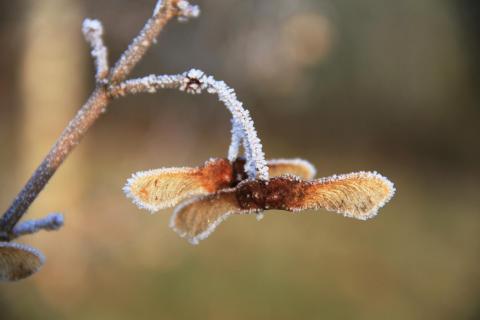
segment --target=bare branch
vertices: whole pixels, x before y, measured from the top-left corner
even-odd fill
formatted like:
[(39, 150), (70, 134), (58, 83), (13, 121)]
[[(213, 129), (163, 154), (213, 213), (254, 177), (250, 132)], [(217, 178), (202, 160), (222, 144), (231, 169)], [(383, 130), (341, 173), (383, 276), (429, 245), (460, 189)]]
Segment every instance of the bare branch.
[(54, 213), (42, 218), (37, 220), (30, 220), (17, 224), (12, 231), (12, 235), (11, 238), (17, 238), (24, 235), (31, 234), (35, 233), (41, 230), (45, 230), (50, 231), (58, 230), (60, 228), (64, 225), (64, 218), (62, 214)]
[[(0, 240), (9, 240), (12, 230), (25, 213), (59, 167), (102, 113), (104, 113), (111, 99), (111, 94), (107, 88), (113, 84), (124, 80), (146, 52), (165, 25), (172, 17), (177, 16), (186, 18), (198, 15), (199, 10), (182, 0), (167, 0), (158, 2), (153, 17), (149, 19), (140, 33), (132, 42), (110, 73), (110, 78), (97, 82), (97, 86), (84, 105), (70, 122), (52, 148), (7, 210), (0, 219)], [(106, 53), (103, 49), (103, 41), (101, 40), (102, 28), (100, 23), (90, 20), (84, 24), (84, 29), (87, 39), (92, 45), (97, 66), (97, 79), (104, 77), (105, 71), (108, 66), (106, 62)], [(179, 3), (182, 3), (180, 8)]]
[(98, 20), (85, 19), (82, 27), (82, 31), (86, 40), (90, 45), (92, 49), (91, 54), (94, 59), (96, 70), (96, 81), (101, 82), (105, 80), (108, 76), (109, 69), (108, 60), (108, 52), (103, 40), (103, 36), (104, 32), (103, 28), (102, 23)]

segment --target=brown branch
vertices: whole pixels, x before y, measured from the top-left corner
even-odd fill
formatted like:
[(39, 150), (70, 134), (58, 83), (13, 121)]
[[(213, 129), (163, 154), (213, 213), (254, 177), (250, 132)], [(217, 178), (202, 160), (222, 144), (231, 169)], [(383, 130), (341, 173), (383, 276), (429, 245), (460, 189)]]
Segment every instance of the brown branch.
[(125, 79), (136, 65), (142, 58), (155, 39), (169, 20), (174, 17), (187, 18), (193, 16), (192, 7), (198, 15), (198, 8), (191, 6), (185, 0), (159, 0), (153, 15), (147, 22), (139, 34), (132, 42), (111, 71), (106, 84), (98, 83), (92, 94), (70, 122), (50, 151), (23, 188), (16, 197), (9, 208), (0, 219), (0, 240), (10, 240), (10, 234), (17, 223), (23, 216), (56, 171), (74, 148), (78, 145), (89, 129), (106, 109), (109, 103), (113, 99), (109, 89), (112, 85)]

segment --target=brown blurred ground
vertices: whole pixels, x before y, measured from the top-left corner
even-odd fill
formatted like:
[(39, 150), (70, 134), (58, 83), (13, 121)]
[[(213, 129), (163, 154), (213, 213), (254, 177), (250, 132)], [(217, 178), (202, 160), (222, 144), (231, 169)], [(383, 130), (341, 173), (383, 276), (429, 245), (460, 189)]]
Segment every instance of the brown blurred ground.
[[(213, 96), (189, 97), (173, 91), (128, 98), (115, 102), (57, 174), (30, 210), (31, 217), (59, 210), (66, 213), (66, 227), (57, 233), (43, 233), (23, 239), (45, 251), (49, 261), (37, 276), (17, 284), (0, 284), (0, 319), (195, 319), (476, 319), (480, 317), (480, 256), (479, 143), (480, 93), (479, 6), (476, 1), (291, 0), (269, 1), (237, 0), (203, 0), (201, 19), (184, 24), (171, 23), (134, 74), (177, 73), (196, 66), (232, 85), (253, 114), (268, 157), (305, 157), (317, 166), (320, 176), (359, 170), (377, 170), (395, 181), (398, 193), (373, 221), (359, 222), (318, 211), (295, 216), (274, 211), (258, 223), (254, 217), (232, 217), (201, 245), (192, 247), (168, 228), (169, 210), (151, 216), (135, 208), (120, 192), (126, 178), (134, 171), (165, 166), (197, 165), (212, 156), (225, 156), (229, 140), (228, 114)], [(154, 1), (27, 0), (0, 2), (0, 201), (5, 209), (92, 88), (92, 63), (79, 31), (83, 17), (99, 18), (104, 22), (112, 62), (151, 13)]]

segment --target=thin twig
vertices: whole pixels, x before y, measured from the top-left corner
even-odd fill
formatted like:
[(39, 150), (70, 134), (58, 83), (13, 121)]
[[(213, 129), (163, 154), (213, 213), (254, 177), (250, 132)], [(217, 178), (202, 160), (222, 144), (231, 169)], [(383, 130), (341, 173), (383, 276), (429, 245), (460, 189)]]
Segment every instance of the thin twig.
[(52, 231), (57, 230), (62, 227), (64, 223), (64, 219), (62, 214), (54, 213), (40, 219), (34, 220), (30, 220), (19, 223), (12, 229), (11, 239), (17, 238), (22, 236), (35, 233), (41, 230)]
[(125, 79), (134, 67), (140, 60), (168, 21), (175, 16), (186, 18), (194, 16), (196, 7), (183, 0), (159, 0), (155, 9), (154, 15), (148, 21), (137, 37), (123, 54), (110, 73), (110, 77), (105, 84), (98, 82), (96, 87), (87, 101), (70, 122), (50, 151), (23, 188), (16, 197), (9, 208), (0, 219), (0, 240), (10, 240), (10, 235), (14, 227), (22, 217), (59, 167), (74, 148), (78, 145), (89, 129), (106, 109), (112, 98), (108, 88), (113, 84)]

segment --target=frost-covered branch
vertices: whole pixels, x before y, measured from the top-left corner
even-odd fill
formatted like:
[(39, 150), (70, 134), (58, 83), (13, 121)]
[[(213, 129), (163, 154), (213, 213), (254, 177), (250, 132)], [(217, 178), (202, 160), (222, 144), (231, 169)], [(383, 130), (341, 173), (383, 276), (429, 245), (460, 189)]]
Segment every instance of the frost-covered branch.
[(98, 20), (85, 19), (82, 27), (82, 31), (86, 40), (90, 45), (92, 50), (91, 54), (94, 59), (96, 70), (96, 81), (100, 82), (106, 79), (108, 75), (109, 70), (108, 59), (108, 52), (103, 40), (103, 36), (104, 32), (103, 28), (102, 23)]
[(237, 98), (235, 91), (224, 82), (215, 80), (212, 76), (208, 76), (203, 72), (197, 69), (193, 69), (185, 73), (174, 75), (162, 75), (158, 76), (152, 75), (143, 78), (124, 81), (110, 89), (113, 97), (117, 97), (129, 94), (135, 94), (145, 92), (150, 93), (154, 93), (158, 90), (167, 88), (176, 89), (192, 94), (199, 94), (205, 91), (211, 94), (216, 94), (221, 102), (225, 105), (232, 115), (232, 142), (229, 152), (229, 158), (236, 158), (241, 141), (243, 140), (244, 144), (246, 160), (245, 169), (250, 178), (256, 178), (264, 180), (268, 180), (268, 169), (261, 143), (248, 110), (244, 108), (242, 103)]
[[(132, 42), (112, 69), (108, 70), (106, 55), (107, 51), (101, 38), (103, 32), (100, 22), (87, 19), (83, 26), (85, 36), (92, 47), (92, 51), (96, 61), (97, 73), (97, 79), (104, 79), (99, 82), (90, 96), (64, 130), (50, 151), (0, 219), (0, 241), (6, 241), (11, 240), (12, 231), (56, 171), (71, 152), (80, 142), (89, 129), (106, 109), (112, 98), (109, 88), (114, 84), (123, 81), (145, 54), (167, 22), (174, 17), (182, 19), (198, 16), (199, 12), (198, 7), (190, 5), (186, 0), (166, 0), (157, 2), (153, 15), (147, 22), (139, 34)], [(107, 74), (109, 78), (104, 78)]]
[(58, 229), (62, 227), (64, 223), (64, 219), (62, 214), (54, 213), (42, 218), (37, 220), (30, 220), (22, 222), (16, 225), (12, 231), (12, 238), (17, 238), (21, 236), (35, 233), (41, 230), (53, 231)]

